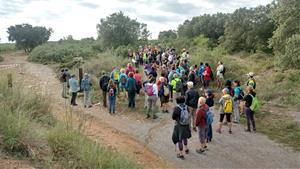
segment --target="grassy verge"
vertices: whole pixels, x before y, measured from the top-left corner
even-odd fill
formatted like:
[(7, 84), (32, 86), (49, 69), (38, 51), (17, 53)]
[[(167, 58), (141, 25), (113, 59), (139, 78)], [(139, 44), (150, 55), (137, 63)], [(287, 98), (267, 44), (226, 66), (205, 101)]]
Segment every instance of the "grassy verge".
[(103, 147), (80, 134), (78, 130), (67, 128), (67, 125), (57, 121), (51, 114), (51, 108), (46, 99), (31, 92), (26, 92), (22, 87), (15, 85), (13, 89), (7, 88), (7, 82), (5, 72), (0, 77), (0, 145), (0, 149), (8, 154), (18, 158), (24, 158), (32, 161), (34, 166), (41, 168), (51, 168), (54, 166), (58, 166), (58, 168), (142, 168), (140, 166), (125, 157), (126, 156), (111, 149)]

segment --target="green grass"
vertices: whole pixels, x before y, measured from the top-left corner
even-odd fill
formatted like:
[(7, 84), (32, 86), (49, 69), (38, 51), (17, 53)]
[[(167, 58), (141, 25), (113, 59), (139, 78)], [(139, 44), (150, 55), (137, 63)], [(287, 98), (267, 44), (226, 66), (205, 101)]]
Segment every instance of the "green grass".
[(142, 168), (133, 161), (127, 158), (125, 154), (121, 154), (111, 149), (101, 146), (84, 136), (76, 129), (71, 129), (69, 123), (59, 122), (52, 116), (50, 104), (47, 99), (24, 89), (22, 84), (15, 83), (13, 89), (7, 87), (6, 73), (2, 73), (0, 77), (0, 150), (17, 158), (26, 159), (30, 160), (36, 168), (51, 168), (54, 166), (58, 166), (58, 168), (110, 168)]
[(14, 43), (0, 43), (0, 53), (5, 53), (15, 51), (17, 50)]

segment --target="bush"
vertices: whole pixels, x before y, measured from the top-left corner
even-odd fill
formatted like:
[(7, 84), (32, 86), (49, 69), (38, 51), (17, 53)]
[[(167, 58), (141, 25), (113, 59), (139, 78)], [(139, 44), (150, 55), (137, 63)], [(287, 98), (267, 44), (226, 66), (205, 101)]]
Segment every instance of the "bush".
[(7, 52), (16, 51), (16, 48), (14, 43), (4, 43), (0, 44), (0, 53), (6, 53)]
[(53, 152), (55, 160), (58, 160), (64, 166), (68, 168), (100, 168), (98, 169), (105, 168), (142, 168), (136, 164), (131, 162), (122, 155), (118, 154), (118, 153), (106, 148), (100, 146), (93, 142), (87, 138), (82, 136), (79, 132), (75, 131), (64, 126), (57, 126), (56, 128), (52, 129), (49, 133), (48, 137), (48, 141)]
[(4, 59), (1, 55), (0, 57), (0, 61), (1, 63)]

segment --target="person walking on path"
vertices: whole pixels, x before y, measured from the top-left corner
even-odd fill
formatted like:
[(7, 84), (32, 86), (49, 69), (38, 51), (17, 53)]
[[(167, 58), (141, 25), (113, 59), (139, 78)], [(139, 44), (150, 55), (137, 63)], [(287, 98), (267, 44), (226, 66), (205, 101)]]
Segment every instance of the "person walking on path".
[(197, 90), (195, 89), (194, 88), (194, 83), (190, 81), (186, 83), (188, 84), (187, 85), (188, 89), (185, 96), (185, 102), (188, 107), (188, 108), (190, 115), (190, 123), (193, 130), (196, 131), (195, 118), (196, 109), (198, 108), (198, 104), (199, 94)]
[(67, 89), (69, 85), (70, 73), (69, 75), (68, 69), (62, 69), (61, 71), (60, 80), (62, 83), (62, 97), (64, 98), (68, 98), (67, 93)]
[(204, 97), (200, 97), (198, 101), (198, 106), (199, 104), (196, 115), (195, 124), (198, 128), (198, 131), (200, 143), (198, 149), (196, 149), (196, 152), (200, 154), (201, 154), (206, 151), (204, 150), (208, 147), (206, 145), (207, 135), (207, 129), (206, 118), (206, 114), (209, 110), (208, 104), (207, 106), (206, 104), (206, 100)]
[(252, 86), (247, 86), (247, 92), (248, 94), (244, 97), (243, 101), (244, 99), (245, 102), (243, 110), (246, 115), (247, 119), (247, 128), (244, 130), (247, 132), (251, 132), (251, 125), (252, 123), (252, 127), (254, 132), (256, 131), (256, 127), (254, 117), (254, 113), (250, 108), (251, 104), (252, 106), (253, 98), (256, 97), (256, 92), (255, 94), (254, 90)]
[(240, 81), (236, 80), (235, 80), (233, 84), (234, 84), (234, 92), (233, 103), (233, 107), (234, 117), (233, 122), (238, 124), (240, 121), (240, 111), (239, 104), (240, 106), (240, 101), (243, 97), (243, 93), (241, 88), (240, 85)]
[[(209, 109), (209, 110), (212, 114), (212, 118), (214, 115), (214, 95), (210, 89), (209, 89), (205, 92), (206, 100), (206, 104), (208, 105)], [(213, 134), (212, 125), (213, 124), (207, 124), (207, 143), (212, 141)]]
[(178, 74), (174, 74), (173, 79), (174, 80), (172, 80), (170, 85), (172, 86), (173, 92), (173, 103), (176, 104), (176, 98), (182, 95), (181, 94), (181, 93), (183, 86), (181, 79), (180, 79)]
[(74, 73), (69, 80), (70, 89), (71, 95), (71, 105), (73, 106), (77, 106), (76, 100), (78, 89), (78, 81), (76, 79)]
[(150, 118), (151, 117), (150, 114), (152, 111), (152, 118), (155, 119), (157, 118), (156, 114), (155, 110), (156, 112), (156, 104), (158, 97), (158, 89), (154, 78), (152, 78), (149, 83), (145, 84), (146, 89), (146, 93), (148, 97), (147, 102), (148, 103), (147, 106), (147, 118)]
[(92, 107), (91, 98), (91, 93), (92, 85), (90, 77), (86, 72), (84, 75), (84, 77), (81, 81), (81, 89), (83, 90), (84, 94), (84, 106), (85, 108), (89, 107), (88, 108)]
[[(176, 98), (176, 102), (177, 104), (174, 108), (172, 116), (172, 119), (175, 120), (175, 124), (172, 136), (172, 140), (175, 145), (175, 149), (176, 153), (177, 153), (177, 157), (181, 159), (185, 159), (183, 151), (185, 147), (185, 153), (187, 154), (189, 153), (188, 144), (188, 139), (191, 138), (191, 132), (189, 124), (189, 114), (188, 109), (185, 103), (185, 98), (182, 96), (180, 96)], [(179, 152), (177, 151), (177, 147), (176, 145), (178, 145)], [(184, 148), (183, 146), (184, 144)]]
[(109, 82), (107, 89), (109, 101), (109, 113), (111, 114), (115, 114), (116, 99), (117, 93), (117, 88), (113, 80), (111, 79)]
[(229, 129), (229, 133), (232, 134), (232, 130), (231, 115), (233, 111), (233, 102), (232, 98), (229, 94), (229, 90), (226, 88), (225, 87), (222, 91), (223, 95), (219, 101), (219, 102), (221, 105), (219, 126), (217, 130), (218, 133), (221, 133), (222, 125), (225, 115), (226, 117)]
[(108, 75), (107, 76), (103, 70), (102, 75), (100, 78), (99, 83), (100, 88), (102, 91), (102, 98), (103, 106), (106, 107), (107, 107), (107, 93), (108, 89), (107, 89), (110, 78)]
[(160, 86), (159, 95), (161, 103), (161, 108), (163, 113), (168, 113), (168, 105), (170, 93), (169, 87), (167, 81), (168, 80), (164, 77), (160, 77)]
[(134, 74), (135, 73), (131, 72), (129, 73), (129, 77), (126, 84), (126, 88), (128, 95), (127, 93), (128, 97), (128, 107), (133, 109), (134, 107), (135, 109), (135, 98), (137, 89), (136, 88), (136, 80), (133, 78)]

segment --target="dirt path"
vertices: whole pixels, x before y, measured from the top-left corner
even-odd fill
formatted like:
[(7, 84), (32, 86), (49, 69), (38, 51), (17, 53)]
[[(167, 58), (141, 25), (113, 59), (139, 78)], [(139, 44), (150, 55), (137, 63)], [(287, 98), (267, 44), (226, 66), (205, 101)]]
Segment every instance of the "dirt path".
[[(198, 155), (194, 151), (198, 142), (197, 135), (194, 131), (192, 138), (189, 143), (191, 152), (184, 161), (177, 159), (174, 152), (174, 146), (171, 141), (171, 136), (174, 122), (171, 119), (171, 114), (159, 114), (160, 119), (154, 120), (146, 120), (140, 116), (141, 113), (120, 113), (116, 116), (112, 116), (108, 114), (106, 109), (96, 106), (90, 109), (83, 109), (80, 105), (73, 110), (77, 112), (77, 119), (85, 121), (84, 133), (95, 140), (110, 146), (124, 153), (137, 160), (147, 168), (174, 168), (175, 165), (178, 168), (300, 168), (300, 155), (270, 140), (266, 136), (256, 133), (245, 133), (242, 126), (237, 125), (233, 127), (233, 135), (228, 135), (226, 125), (222, 134), (214, 133), (214, 137), (213, 142), (208, 145), (209, 149), (205, 155)], [(31, 84), (29, 87), (40, 92), (45, 95), (49, 95), (55, 111), (59, 114), (63, 114), (64, 110), (65, 100), (60, 97), (60, 85), (53, 72), (50, 68), (44, 65), (29, 63), (25, 62), (23, 56), (16, 55), (9, 58), (4, 63), (14, 64), (19, 62), (22, 66), (22, 72), (29, 78), (25, 79), (25, 84)], [(140, 100), (137, 104), (144, 104)], [(119, 106), (118, 109), (127, 110)], [(216, 113), (215, 117), (219, 117)]]

